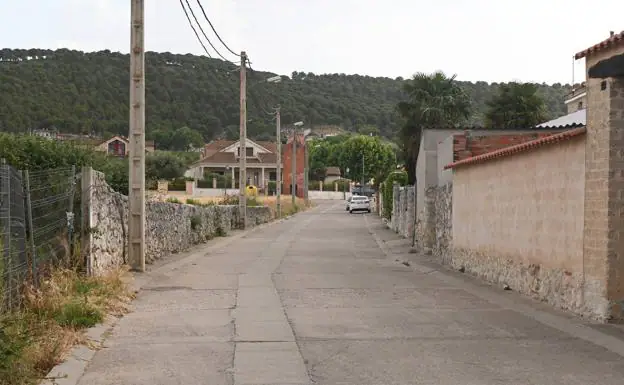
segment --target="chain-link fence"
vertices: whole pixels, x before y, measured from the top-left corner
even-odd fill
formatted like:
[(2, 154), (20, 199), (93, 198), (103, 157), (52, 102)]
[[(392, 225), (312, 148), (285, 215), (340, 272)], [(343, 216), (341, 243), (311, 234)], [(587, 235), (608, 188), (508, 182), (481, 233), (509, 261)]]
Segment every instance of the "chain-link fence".
[(78, 242), (75, 242), (75, 219), (80, 196), (77, 186), (78, 176), (74, 167), (61, 168), (52, 170), (20, 171), (3, 162), (0, 165), (0, 279), (0, 312), (20, 306), (22, 289), (25, 283), (30, 283), (36, 286), (42, 278), (46, 278), (52, 266), (76, 267), (80, 260)]

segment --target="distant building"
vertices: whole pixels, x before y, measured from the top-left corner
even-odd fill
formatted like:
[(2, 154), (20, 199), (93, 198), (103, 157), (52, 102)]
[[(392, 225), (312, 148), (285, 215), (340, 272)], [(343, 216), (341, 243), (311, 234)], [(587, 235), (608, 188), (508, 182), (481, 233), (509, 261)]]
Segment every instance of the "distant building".
[(339, 179), (341, 179), (341, 171), (339, 167), (327, 167), (325, 171), (325, 174), (324, 183), (331, 183)]
[[(106, 152), (109, 155), (113, 156), (124, 157), (128, 156), (129, 152), (129, 141), (127, 138), (120, 136), (113, 136), (113, 137), (101, 142), (95, 146), (96, 151)], [(155, 151), (155, 143), (152, 141), (145, 141), (145, 149), (146, 153), (150, 153)]]
[[(190, 169), (186, 172), (185, 176), (197, 179), (204, 179), (205, 176), (211, 174), (223, 175), (225, 176), (230, 175), (233, 181), (233, 186), (237, 186), (240, 173), (239, 161), (240, 157), (240, 141), (217, 140), (205, 145), (202, 151), (201, 159), (191, 165)], [(254, 141), (246, 139), (247, 185), (253, 185), (261, 188), (265, 187), (266, 181), (276, 181), (277, 144), (272, 142)]]

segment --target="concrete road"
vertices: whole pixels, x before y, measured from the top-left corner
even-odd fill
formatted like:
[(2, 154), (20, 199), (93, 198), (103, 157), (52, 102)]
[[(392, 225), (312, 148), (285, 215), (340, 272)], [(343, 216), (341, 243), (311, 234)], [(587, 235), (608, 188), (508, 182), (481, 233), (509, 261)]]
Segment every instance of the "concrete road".
[(235, 385), (351, 384), (356, 385), (429, 384), (478, 385), (492, 384), (589, 385), (624, 385), (624, 344), (618, 327), (588, 324), (500, 288), (486, 286), (467, 276), (446, 270), (418, 255), (408, 253), (408, 245), (385, 228), (374, 214), (346, 214), (342, 202), (323, 203), (312, 211), (251, 232), (240, 238), (206, 246), (188, 257), (155, 270), (136, 301), (134, 312), (122, 319), (107, 340), (106, 347), (98, 352), (79, 383), (83, 385), (117, 384), (140, 385), (176, 384)]

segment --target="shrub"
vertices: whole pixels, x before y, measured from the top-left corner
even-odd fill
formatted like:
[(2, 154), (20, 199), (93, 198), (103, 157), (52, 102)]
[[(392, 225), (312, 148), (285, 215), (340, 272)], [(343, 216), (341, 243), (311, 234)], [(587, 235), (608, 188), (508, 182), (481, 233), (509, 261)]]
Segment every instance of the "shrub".
[(170, 181), (168, 186), (168, 190), (171, 191), (186, 191), (186, 183), (187, 179), (182, 177), (180, 178), (176, 178)]
[(171, 197), (167, 198), (166, 202), (171, 203), (181, 204), (182, 203), (178, 198), (174, 197)]
[(406, 186), (408, 179), (407, 173), (404, 171), (396, 171), (391, 173), (390, 173), (386, 179), (383, 183), (381, 188), (383, 203), (383, 214), (382, 212), (384, 218), (390, 219), (392, 214), (393, 196), (393, 185), (395, 181), (401, 186)]
[(309, 184), (308, 189), (314, 191), (319, 191), (320, 189), (320, 182), (318, 181), (309, 181)]
[(200, 215), (193, 215), (192, 217), (191, 215), (190, 221), (191, 229), (194, 231), (198, 230), (200, 227), (202, 223), (202, 219)]

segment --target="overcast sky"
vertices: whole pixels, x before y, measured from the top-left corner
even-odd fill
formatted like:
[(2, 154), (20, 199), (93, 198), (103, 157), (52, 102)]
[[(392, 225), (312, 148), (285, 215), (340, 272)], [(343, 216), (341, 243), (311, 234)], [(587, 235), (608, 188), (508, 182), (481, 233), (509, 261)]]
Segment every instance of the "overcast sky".
[[(209, 17), (226, 43), (235, 51), (246, 50), (255, 68), (288, 75), (294, 70), (318, 73), (355, 73), (374, 76), (407, 77), (416, 72), (429, 72), (440, 69), (463, 80), (561, 82), (572, 82), (572, 58), (575, 53), (607, 38), (610, 30), (618, 32), (624, 29), (624, 1), (612, 0), (340, 0), (201, 0)], [(65, 48), (93, 51), (107, 49), (124, 52), (129, 51), (130, 0), (0, 0), (0, 44), (7, 48)], [(146, 50), (202, 54), (202, 49), (189, 26), (178, 0), (146, 0)], [(194, 0), (189, 0), (206, 31), (210, 30)], [(576, 65), (576, 81), (582, 80), (584, 65), (580, 60)], [(228, 52), (219, 45), (223, 55)]]

